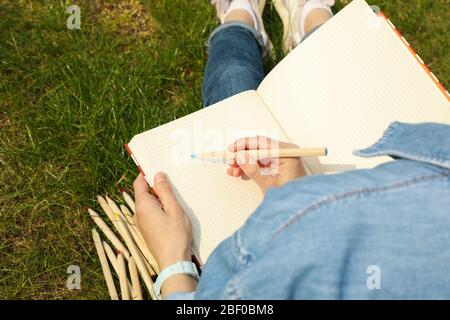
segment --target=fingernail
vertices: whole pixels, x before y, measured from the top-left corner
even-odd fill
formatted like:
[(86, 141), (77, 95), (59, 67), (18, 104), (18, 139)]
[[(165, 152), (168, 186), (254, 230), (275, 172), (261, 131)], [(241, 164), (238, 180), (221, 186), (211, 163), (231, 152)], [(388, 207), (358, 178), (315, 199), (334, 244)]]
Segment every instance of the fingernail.
[(164, 173), (160, 172), (156, 174), (155, 177), (155, 181), (158, 182), (162, 182), (166, 180), (166, 175)]

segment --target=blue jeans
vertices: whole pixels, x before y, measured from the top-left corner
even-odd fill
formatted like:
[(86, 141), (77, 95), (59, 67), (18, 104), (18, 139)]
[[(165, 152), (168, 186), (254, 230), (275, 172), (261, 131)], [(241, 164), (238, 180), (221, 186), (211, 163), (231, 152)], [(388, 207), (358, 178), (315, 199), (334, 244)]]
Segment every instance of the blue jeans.
[[(244, 91), (249, 90), (256, 89), (264, 78), (263, 55), (264, 45), (261, 33), (250, 27), (242, 23), (236, 22), (229, 22), (221, 25), (214, 30), (206, 44), (209, 50), (208, 61), (205, 70), (202, 88), (203, 103), (205, 107)], [(304, 40), (320, 27), (320, 25), (315, 27), (311, 30), (303, 37), (302, 41)]]
[(204, 106), (208, 106), (234, 95), (247, 90), (256, 89), (264, 77), (264, 71), (262, 58), (263, 42), (260, 33), (253, 29), (241, 23), (233, 22), (218, 27), (211, 35), (207, 44), (209, 51), (208, 60), (205, 71), (202, 92)]

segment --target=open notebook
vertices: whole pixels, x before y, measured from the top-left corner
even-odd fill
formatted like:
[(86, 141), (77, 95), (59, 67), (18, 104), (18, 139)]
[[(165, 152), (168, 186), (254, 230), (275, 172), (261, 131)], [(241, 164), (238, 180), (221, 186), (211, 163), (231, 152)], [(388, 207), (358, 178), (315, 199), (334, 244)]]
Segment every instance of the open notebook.
[(214, 150), (223, 150), (238, 137), (261, 135), (295, 143), (302, 147), (328, 147), (328, 156), (320, 158), (305, 158), (304, 161), (311, 174), (333, 173), (356, 168), (369, 168), (391, 159), (384, 157), (368, 159), (359, 158), (352, 155), (353, 150), (367, 147), (376, 141), (392, 121), (450, 123), (450, 112), (449, 95), (384, 15), (377, 16), (364, 0), (354, 0), (295, 49), (272, 70), (256, 91), (247, 91), (229, 98), (214, 105), (133, 137), (127, 148), (151, 185), (155, 172), (162, 171), (167, 173), (176, 191), (178, 198), (193, 221), (194, 233), (194, 252), (204, 262), (219, 242), (229, 236), (241, 226), (262, 200), (263, 196), (254, 183), (227, 176), (225, 164), (198, 163), (190, 159), (191, 153)]

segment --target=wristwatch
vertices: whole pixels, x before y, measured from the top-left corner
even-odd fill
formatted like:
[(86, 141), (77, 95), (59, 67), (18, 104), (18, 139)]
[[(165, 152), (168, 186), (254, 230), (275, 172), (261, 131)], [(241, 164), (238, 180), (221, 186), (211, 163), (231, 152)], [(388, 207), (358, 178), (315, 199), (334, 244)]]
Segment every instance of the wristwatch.
[(199, 275), (196, 266), (193, 262), (189, 261), (179, 261), (167, 267), (159, 274), (157, 279), (153, 285), (153, 290), (158, 300), (161, 300), (161, 287), (165, 280), (174, 275), (179, 274), (186, 274), (192, 277), (198, 281), (199, 279)]

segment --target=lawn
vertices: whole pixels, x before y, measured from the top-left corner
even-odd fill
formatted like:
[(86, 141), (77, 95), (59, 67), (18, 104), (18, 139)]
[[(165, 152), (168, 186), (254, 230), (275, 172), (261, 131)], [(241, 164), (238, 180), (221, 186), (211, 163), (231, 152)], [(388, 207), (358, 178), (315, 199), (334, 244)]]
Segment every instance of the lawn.
[[(216, 24), (214, 8), (205, 0), (137, 0), (109, 1), (105, 0), (55, 1), (0, 0), (0, 287), (0, 299), (103, 299), (109, 297), (90, 234), (93, 225), (86, 211), (88, 207), (96, 207), (95, 194), (107, 194), (117, 199), (122, 189), (129, 190), (138, 171), (123, 146), (133, 135), (187, 114), (201, 108), (201, 82), (206, 59), (204, 43)], [(450, 29), (450, 0), (379, 0), (368, 2), (378, 5), (394, 23), (444, 85), (448, 88), (450, 81), (449, 35)], [(281, 48), (281, 24), (269, 0), (264, 15), (266, 26), (276, 47)], [(69, 15), (64, 11), (72, 3), (81, 7), (81, 30), (68, 30), (65, 24)], [(67, 268), (70, 264), (81, 267), (81, 290), (66, 290)], [(284, 56), (278, 48), (266, 65), (268, 70)], [(337, 1), (336, 12), (350, 1)]]

